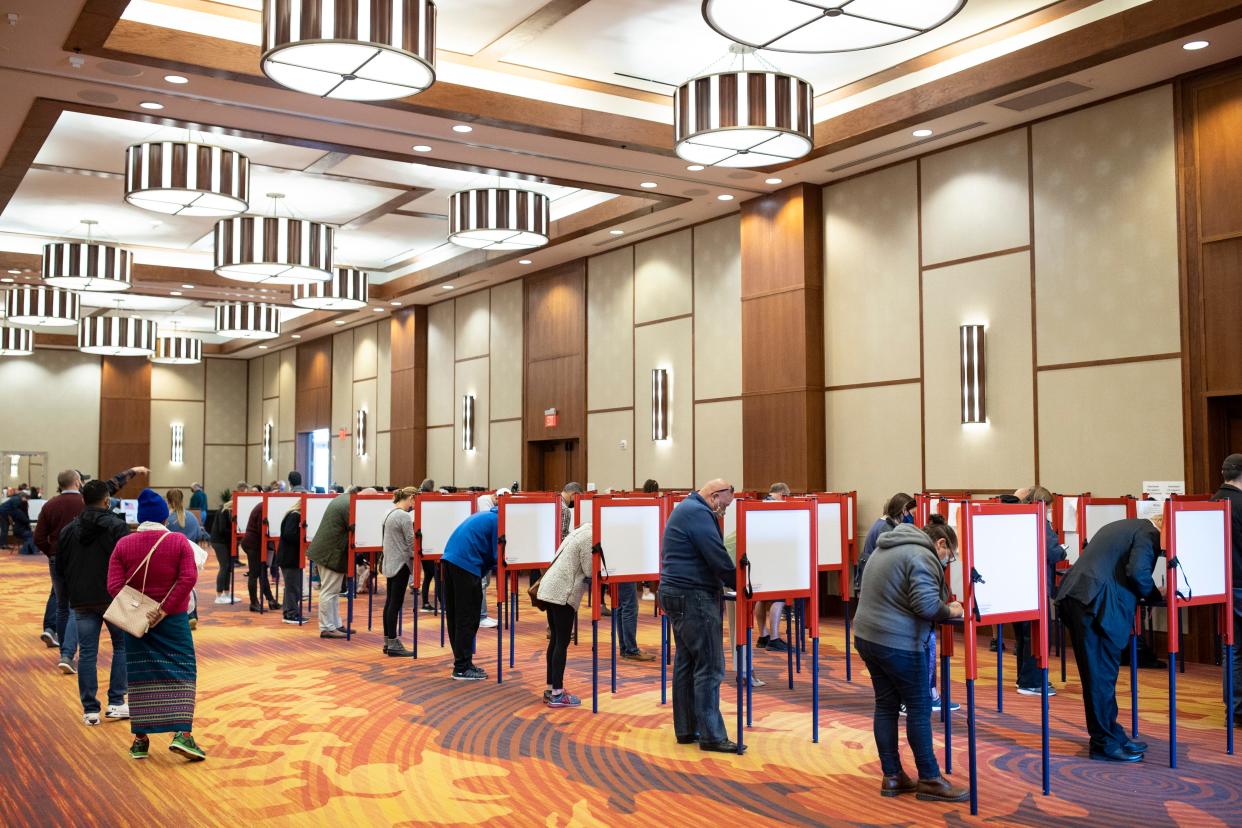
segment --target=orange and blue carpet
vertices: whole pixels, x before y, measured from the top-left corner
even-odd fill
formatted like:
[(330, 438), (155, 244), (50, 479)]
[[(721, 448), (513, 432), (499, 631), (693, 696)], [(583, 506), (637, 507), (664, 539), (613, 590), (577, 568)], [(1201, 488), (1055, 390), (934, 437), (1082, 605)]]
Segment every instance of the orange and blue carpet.
[[(571, 646), (566, 684), (585, 701), (579, 710), (543, 707), (545, 626), (542, 614), (524, 607), (517, 628), (516, 667), (495, 684), (496, 630), (481, 630), (478, 662), (492, 676), (488, 682), (453, 682), (434, 616), (422, 615), (419, 660), (382, 657), (378, 596), (374, 631), (367, 631), (366, 596), (360, 598), (353, 641), (319, 639), (316, 625), (282, 625), (279, 613), (251, 614), (246, 603), (213, 606), (214, 560), (200, 582), (201, 620), (195, 635), (199, 681), (194, 735), (209, 757), (191, 764), (167, 750), (167, 737), (154, 736), (150, 759), (135, 762), (128, 757), (129, 729), (123, 721), (83, 726), (75, 678), (58, 673), (55, 652), (38, 640), (49, 581), (45, 559), (2, 555), (0, 569), (5, 602), (0, 630), (0, 824), (8, 826), (471, 825), (489, 826), (816, 825), (1123, 825), (1242, 826), (1242, 758), (1226, 755), (1219, 669), (1191, 664), (1179, 679), (1179, 768), (1168, 768), (1167, 672), (1140, 670), (1140, 737), (1152, 744), (1144, 764), (1119, 766), (1087, 760), (1080, 689), (1074, 667), (1051, 704), (1052, 793), (1040, 795), (1040, 699), (1006, 691), (1003, 714), (996, 711), (995, 656), (981, 651), (978, 708), (979, 817), (970, 817), (968, 805), (879, 798), (879, 766), (871, 731), (872, 693), (864, 668), (855, 657), (853, 682), (844, 680), (842, 628), (830, 620), (822, 630), (820, 742), (811, 743), (811, 691), (808, 664), (787, 689), (784, 654), (757, 653), (755, 670), (768, 684), (754, 692), (754, 719), (745, 756), (710, 754), (675, 743), (670, 705), (661, 705), (659, 663), (620, 662), (617, 693), (608, 690), (607, 627), (601, 623), (601, 695), (598, 715), (590, 712), (590, 625), (583, 620), (579, 646)], [(650, 602), (641, 602), (638, 640), (645, 649), (659, 653), (659, 625)], [(953, 780), (966, 784), (965, 710), (955, 715)], [(734, 727), (733, 685), (726, 679), (721, 707), (732, 736)], [(104, 637), (100, 657), (101, 699), (106, 686), (110, 646)], [(1129, 723), (1127, 672), (1118, 684), (1123, 723)], [(964, 698), (959, 647), (953, 668), (955, 697)], [(943, 761), (943, 731), (934, 718), (938, 753)], [(410, 642), (408, 599), (404, 638)]]

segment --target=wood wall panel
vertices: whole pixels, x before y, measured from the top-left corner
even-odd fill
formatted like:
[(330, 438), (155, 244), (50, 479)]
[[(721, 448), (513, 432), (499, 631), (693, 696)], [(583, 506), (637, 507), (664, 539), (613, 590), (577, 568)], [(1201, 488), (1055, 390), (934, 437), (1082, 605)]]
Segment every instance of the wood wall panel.
[(399, 309), (390, 320), (391, 360), (391, 376), (389, 450), (389, 476), (391, 480), (419, 482), (427, 476), (427, 361), (428, 347), (427, 324), (428, 314), (425, 305)]
[[(1238, 329), (1239, 311), (1242, 311), (1242, 237), (1205, 244), (1202, 249), (1203, 331), (1207, 343), (1227, 343), (1236, 341)], [(1205, 382), (1207, 391), (1234, 391), (1242, 389), (1242, 359), (1221, 357), (1221, 353), (1204, 361)], [(1242, 185), (1242, 171), (1234, 183)], [(1242, 201), (1235, 190), (1234, 201)]]
[(1210, 239), (1227, 234), (1242, 233), (1242, 201), (1238, 196), (1238, 186), (1242, 179), (1242, 77), (1235, 76), (1200, 85), (1194, 85), (1192, 113), (1196, 138), (1195, 146), (1199, 171), (1199, 231), (1201, 238)]
[(766, 196), (750, 200), (742, 205), (741, 222), (742, 300), (773, 291), (811, 287), (822, 287), (822, 190), (816, 186), (796, 185)]
[[(583, 355), (579, 354), (551, 359), (527, 362), (526, 375), (527, 383), (524, 420), (527, 440), (573, 439), (582, 437), (586, 411), (584, 390), (585, 362)], [(550, 407), (558, 410), (559, 422), (557, 428), (545, 428), (543, 412)]]
[[(150, 465), (151, 377), (151, 365), (147, 360), (123, 357), (102, 357), (99, 445), (100, 476), (109, 476), (117, 471), (135, 466), (146, 466)], [(146, 477), (140, 477), (128, 484), (118, 496), (133, 497), (146, 485)]]
[[(525, 440), (577, 439), (584, 443), (586, 399), (586, 260), (577, 260), (525, 280), (525, 313), (524, 336), (526, 358), (524, 416)], [(559, 411), (559, 422), (556, 428), (545, 428), (543, 411), (554, 407)], [(524, 469), (524, 476), (529, 476), (529, 470)]]
[(295, 429), (298, 434), (331, 427), (332, 345), (332, 337), (323, 337), (308, 343), (300, 344), (296, 348), (297, 370), (295, 389)]

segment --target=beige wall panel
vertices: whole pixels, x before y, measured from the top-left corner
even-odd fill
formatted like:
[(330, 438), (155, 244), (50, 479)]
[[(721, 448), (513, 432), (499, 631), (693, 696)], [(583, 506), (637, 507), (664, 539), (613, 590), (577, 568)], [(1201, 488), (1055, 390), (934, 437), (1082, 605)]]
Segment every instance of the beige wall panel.
[(282, 433), (279, 421), (279, 399), (269, 399), (262, 402), (262, 424), (271, 423), (273, 427), (272, 438), (272, 461), (262, 463), (260, 470), (261, 480), (251, 482), (258, 482), (267, 483), (279, 476), (279, 443), (281, 439), (293, 435)]
[[(280, 442), (277, 448), (277, 462), (278, 460), (277, 472), (273, 479), (278, 480), (287, 480), (288, 472), (294, 468), (296, 462), (295, 449), (295, 442), (291, 440), (290, 441)], [(268, 480), (263, 482), (269, 483), (272, 481)]]
[(333, 484), (342, 486), (347, 489), (354, 484), (353, 468), (354, 456), (352, 435), (341, 440), (334, 431), (332, 436), (331, 447), (331, 475)]
[[(634, 488), (634, 434), (633, 411), (626, 410), (587, 415), (587, 457), (588, 463), (587, 480), (580, 483), (593, 483), (601, 492), (610, 489), (630, 490)], [(621, 441), (625, 441), (626, 449), (620, 447)]]
[(923, 265), (928, 265), (1022, 246), (1029, 244), (1029, 204), (1027, 138), (1025, 130), (1015, 130), (922, 158), (922, 181)]
[[(352, 435), (354, 424), (352, 400), (353, 394), (354, 335), (353, 331), (345, 331), (333, 337), (332, 362), (331, 413), (331, 429), (334, 439), (339, 430), (343, 428)], [(341, 469), (348, 475), (348, 469), (339, 465), (334, 454), (333, 471)]]
[(279, 353), (271, 353), (260, 358), (263, 372), (262, 397), (266, 399), (279, 396), (280, 391), (279, 382), (280, 357)]
[(825, 188), (825, 385), (834, 386), (919, 377), (918, 305), (918, 218), (916, 164), (908, 163)]
[[(351, 448), (351, 457), (353, 481), (354, 485), (372, 485), (376, 482), (378, 449), (377, 430), (375, 424), (377, 381), (373, 378), (354, 382), (351, 409), (351, 417), (353, 438)], [(365, 455), (360, 457), (357, 453), (359, 436), (356, 423), (358, 409), (366, 409), (368, 422), (365, 438)]]
[(738, 400), (695, 405), (695, 471), (693, 485), (698, 487), (715, 478), (724, 478), (740, 489), (743, 481), (742, 402)]
[[(18, 401), (33, 401), (38, 406), (24, 411), (11, 407), (0, 430), (0, 449), (47, 452), (46, 484), (54, 488), (56, 476), (62, 470), (74, 468), (107, 478), (121, 469), (98, 469), (99, 453), (101, 358), (74, 351), (37, 348), (30, 357), (0, 357), (0, 388), (11, 406)], [(49, 389), (54, 389), (55, 401), (49, 397)]]
[(412, 485), (416, 486), (422, 481), (395, 481), (391, 480), (390, 465), (390, 434), (386, 432), (379, 432), (376, 436), (377, 453), (374, 459), (375, 473), (375, 486), (382, 487), (392, 485)]
[(692, 232), (688, 229), (634, 245), (635, 322), (639, 323), (691, 313), (693, 309), (693, 296), (692, 292), (693, 266)]
[(378, 370), (378, 323), (361, 326), (353, 330), (354, 339), (353, 362), (353, 376), (355, 380), (376, 378)]
[(858, 491), (858, 522), (860, 535), (879, 516), (886, 501), (894, 493), (904, 491), (912, 494), (920, 489), (922, 471), (920, 455), (920, 386), (916, 383), (826, 392), (825, 400), (826, 422), (826, 484), (831, 491)]
[(151, 398), (161, 400), (180, 400), (203, 401), (205, 393), (205, 362), (191, 365), (175, 365), (151, 364)]
[(204, 448), (204, 469), (202, 482), (208, 498), (209, 508), (216, 509), (221, 505), (221, 494), (225, 489), (232, 491), (238, 482), (246, 478), (246, 449), (242, 446), (209, 445)]
[(739, 217), (735, 215), (693, 228), (693, 269), (695, 328), (694, 391), (696, 399), (712, 399), (741, 395), (740, 222)]
[(296, 379), (296, 348), (288, 348), (278, 353), (280, 359), (279, 372), (280, 405), (279, 412), (279, 429), (283, 439), (292, 439), (295, 433)]
[(1039, 365), (1047, 365), (1180, 351), (1176, 175), (1171, 87), (1163, 86), (1033, 126), (1037, 324)]
[(453, 466), (455, 446), (454, 441), (454, 429), (450, 426), (427, 429), (427, 474), (436, 482), (437, 486), (454, 485), (454, 471)]
[(390, 322), (386, 319), (378, 324), (378, 371), (377, 378), (376, 421), (377, 431), (384, 432), (390, 430), (391, 418), (391, 327)]
[(588, 259), (587, 310), (587, 393), (588, 410), (624, 407), (632, 404), (634, 269), (632, 248), (624, 248)]
[[(926, 481), (928, 488), (1004, 488), (1019, 485), (1012, 482), (1034, 480), (1034, 428), (1029, 255), (1024, 252), (924, 272), (924, 363), (926, 450)], [(961, 425), (960, 324), (986, 323), (985, 377), (987, 424)]]
[(456, 359), (464, 359), (489, 354), (490, 312), (490, 290), (483, 290), (456, 299), (455, 319), (455, 337)]
[(489, 476), (488, 487), (493, 488), (510, 485), (515, 481), (522, 482), (522, 422), (516, 421), (491, 423), (489, 450)]
[[(457, 363), (456, 370), (453, 441), (453, 449), (455, 453), (455, 482), (457, 486), (486, 485), (489, 477), (489, 359), (485, 357)], [(461, 448), (464, 428), (462, 398), (465, 394), (475, 396), (475, 449), (467, 452)]]
[(255, 484), (259, 482), (261, 478), (262, 462), (262, 448), (258, 445), (250, 445), (246, 447), (246, 459), (247, 457), (245, 480), (250, 484)]
[(206, 388), (206, 412), (205, 435), (207, 443), (221, 443), (238, 444), (246, 442), (247, 390), (247, 362), (240, 360), (216, 359), (206, 359), (204, 363)]
[[(157, 489), (180, 487), (185, 489), (188, 503), (189, 485), (194, 482), (202, 482), (204, 475), (204, 403), (193, 401), (170, 401), (152, 400), (150, 412), (150, 441), (149, 466), (151, 470), (147, 485)], [(182, 464), (172, 464), (171, 459), (171, 426), (176, 421), (184, 426), (184, 459)]]
[(1144, 480), (1184, 480), (1181, 378), (1181, 360), (1173, 359), (1153, 362), (1109, 365), (1039, 372), (1040, 483), (1057, 492), (1090, 491), (1098, 496), (1139, 495)]
[(248, 361), (248, 389), (247, 420), (248, 424), (247, 443), (260, 443), (262, 439), (263, 385), (263, 376), (264, 358), (257, 358)]
[(428, 316), (427, 424), (431, 426), (452, 424), (454, 415), (454, 366), (455, 362), (454, 339), (454, 301), (449, 301), (430, 306)]
[[(687, 488), (694, 483), (694, 437), (692, 379), (692, 319), (682, 319), (635, 328), (635, 424), (634, 447), (636, 464), (633, 475), (638, 482), (652, 477), (665, 488)], [(651, 439), (650, 425), (651, 371), (654, 367), (669, 369), (669, 439), (657, 442)]]
[(516, 280), (492, 289), (490, 329), (490, 340), (493, 345), (490, 359), (491, 385), (490, 407), (492, 419), (504, 419), (522, 416), (523, 350), (523, 305), (524, 301), (523, 282)]

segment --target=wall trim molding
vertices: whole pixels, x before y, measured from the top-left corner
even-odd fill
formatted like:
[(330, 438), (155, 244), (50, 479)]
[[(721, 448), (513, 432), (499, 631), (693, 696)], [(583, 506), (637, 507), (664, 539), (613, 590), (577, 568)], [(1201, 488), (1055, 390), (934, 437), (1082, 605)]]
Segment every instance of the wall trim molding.
[(1167, 353), (1103, 359), (1069, 363), (1065, 363), (1037, 366), (1037, 372), (1073, 369), (1078, 368), (1095, 367), (1124, 364), (1164, 361), (1183, 358), (1183, 353), (1179, 351)]
[(635, 322), (632, 327), (636, 328), (655, 325), (675, 321), (687, 319), (693, 319), (694, 315), (692, 311), (689, 313), (681, 314), (652, 320), (641, 322)]
[(624, 412), (625, 411), (634, 411), (636, 407), (632, 405), (630, 406), (614, 407), (610, 408), (592, 409), (587, 410), (586, 415)]
[(698, 399), (693, 401), (694, 405), (708, 404), (738, 401), (742, 400), (742, 395), (737, 395), (735, 396), (731, 396), (712, 398)]
[(949, 267), (993, 258), (997, 258), (1022, 252), (1029, 252), (1033, 250), (1032, 244), (1028, 244), (1011, 248), (979, 254), (961, 258), (923, 265), (920, 268), (925, 271)]
[(912, 378), (889, 380), (825, 386), (822, 391), (829, 392), (852, 390), (879, 387), (914, 384), (921, 384), (922, 380), (920, 376)]

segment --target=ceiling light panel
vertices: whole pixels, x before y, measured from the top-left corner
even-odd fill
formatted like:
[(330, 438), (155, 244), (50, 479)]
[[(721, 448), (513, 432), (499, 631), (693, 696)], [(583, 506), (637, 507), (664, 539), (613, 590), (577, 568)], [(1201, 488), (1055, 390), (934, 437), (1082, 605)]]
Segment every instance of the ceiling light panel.
[(966, 0), (853, 0), (849, 2), (825, 2), (813, 4), (796, 0), (705, 0), (702, 11), (706, 23), (723, 36), (738, 43), (777, 52), (827, 53), (872, 49), (923, 35), (948, 21), (963, 8)]

